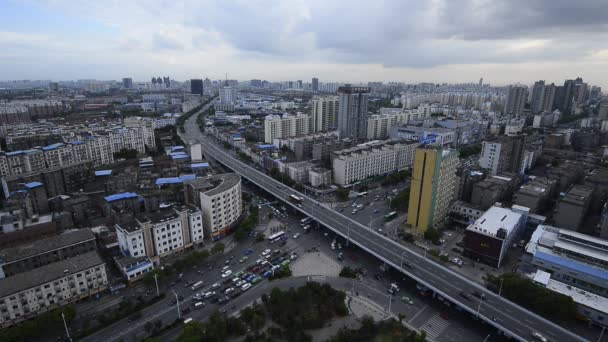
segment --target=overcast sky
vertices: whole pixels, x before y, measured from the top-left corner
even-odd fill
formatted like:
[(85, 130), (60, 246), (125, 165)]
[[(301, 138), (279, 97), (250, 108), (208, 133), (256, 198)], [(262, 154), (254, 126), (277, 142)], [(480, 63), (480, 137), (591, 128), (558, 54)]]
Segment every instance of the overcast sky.
[(587, 82), (608, 88), (608, 0), (458, 0), (382, 1), (280, 0), (276, 1), (234, 0), (97, 0), (93, 1), (47, 0), (0, 0), (0, 79), (44, 79), (61, 80), (91, 78), (108, 80), (131, 76), (134, 80), (148, 80), (153, 76), (168, 76), (180, 80), (203, 77), (222, 78), (226, 72), (230, 78), (245, 80), (255, 78), (280, 81), (318, 77), (323, 82), (337, 81), (476, 82), (482, 76), (486, 82), (498, 85), (519, 82), (527, 84), (539, 79), (562, 84), (564, 79), (580, 76)]

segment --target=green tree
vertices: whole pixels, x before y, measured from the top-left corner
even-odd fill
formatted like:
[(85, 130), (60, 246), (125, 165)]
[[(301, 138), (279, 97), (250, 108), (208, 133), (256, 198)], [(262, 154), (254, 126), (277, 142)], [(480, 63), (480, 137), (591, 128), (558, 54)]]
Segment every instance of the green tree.
[(217, 242), (212, 248), (212, 254), (224, 253), (225, 245), (221, 242)]
[(405, 188), (405, 189), (401, 191), (391, 200), (389, 200), (390, 206), (391, 209), (403, 212), (407, 212), (408, 208), (410, 193), (410, 188)]
[(345, 188), (339, 187), (336, 191), (335, 193), (337, 201), (347, 201), (349, 197), (350, 190)]
[(114, 159), (128, 159), (126, 160), (132, 159), (136, 159), (138, 155), (138, 151), (134, 149), (130, 149), (124, 148), (119, 151), (114, 153)]
[(351, 278), (357, 278), (357, 271), (347, 266), (344, 266), (341, 270), (339, 274), (340, 277)]
[(440, 234), (439, 231), (432, 227), (429, 227), (424, 233), (424, 238), (433, 242), (434, 243), (438, 243), (440, 238)]

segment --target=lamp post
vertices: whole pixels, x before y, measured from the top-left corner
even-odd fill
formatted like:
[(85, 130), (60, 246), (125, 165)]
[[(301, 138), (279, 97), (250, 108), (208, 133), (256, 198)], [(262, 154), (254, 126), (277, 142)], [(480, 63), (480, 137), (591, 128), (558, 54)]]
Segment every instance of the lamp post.
[(155, 281), (157, 296), (158, 297), (160, 296), (158, 282), (157, 280), (158, 276), (155, 272), (153, 275), (153, 277)]
[(501, 296), (502, 288), (504, 279), (505, 278), (501, 277), (500, 285), (498, 295)]
[(176, 298), (177, 309), (178, 315), (178, 319), (181, 319), (181, 313), (179, 303), (179, 298), (177, 294), (173, 289), (172, 291)]
[(61, 314), (63, 320), (64, 326), (66, 333), (67, 338), (69, 341), (73, 341), (72, 340), (70, 336), (69, 331), (66, 320), (65, 321), (65, 316), (63, 312)]

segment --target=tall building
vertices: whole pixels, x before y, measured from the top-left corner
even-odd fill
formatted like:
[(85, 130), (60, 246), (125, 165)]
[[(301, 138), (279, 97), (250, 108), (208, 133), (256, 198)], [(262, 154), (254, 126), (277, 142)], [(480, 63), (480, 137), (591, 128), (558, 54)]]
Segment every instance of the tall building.
[(337, 117), (339, 105), (339, 99), (335, 96), (328, 96), (326, 97), (315, 97), (312, 101), (312, 124), (313, 126), (311, 131), (315, 132), (333, 130), (337, 128)]
[(559, 108), (562, 112), (567, 113), (571, 113), (573, 102), (574, 91), (575, 85), (575, 81), (573, 80), (566, 80), (564, 83), (562, 94), (560, 94), (562, 98), (561, 99), (561, 105)]
[(525, 143), (525, 135), (517, 135), (515, 136), (505, 136), (493, 141), (484, 141), (482, 144), (482, 149), (479, 160), (479, 163), (481, 167), (490, 171), (491, 175), (495, 175), (504, 172), (519, 172), (521, 166), (523, 155), (523, 150)]
[(368, 104), (370, 87), (352, 87), (348, 85), (338, 89), (339, 99), (338, 122), (338, 129), (340, 138), (366, 139), (367, 134)]
[(312, 78), (312, 91), (314, 92), (318, 92), (319, 90), (319, 79), (317, 78)]
[(553, 105), (556, 94), (557, 88), (552, 82), (550, 85), (545, 85), (544, 90), (544, 92), (542, 102), (542, 110), (546, 112), (551, 112), (553, 109)]
[(414, 163), (410, 191), (410, 197), (408, 209), (408, 224), (422, 234), (430, 227), (437, 227), (445, 218), (449, 210), (449, 206), (455, 197), (456, 177), (456, 173), (459, 161), (456, 151), (434, 146), (424, 146), (416, 149), (414, 159)]
[(483, 77), (481, 78), (480, 79), (478, 84), (479, 88), (482, 88), (483, 86)]
[(123, 88), (127, 89), (131, 89), (132, 87), (132, 78), (123, 78), (122, 80)]
[(542, 80), (534, 83), (534, 85), (532, 89), (532, 93), (531, 104), (530, 106), (532, 114), (536, 114), (543, 111), (543, 102), (545, 87), (545, 82)]
[(203, 80), (201, 79), (191, 79), (190, 82), (190, 88), (191, 94), (194, 94), (203, 95)]
[(524, 108), (527, 98), (527, 88), (522, 86), (512, 85), (508, 87), (508, 93), (505, 102), (503, 114), (522, 115)]
[(219, 89), (219, 91), (220, 103), (226, 105), (232, 105), (236, 101), (235, 94), (235, 89), (229, 86), (224, 86)]

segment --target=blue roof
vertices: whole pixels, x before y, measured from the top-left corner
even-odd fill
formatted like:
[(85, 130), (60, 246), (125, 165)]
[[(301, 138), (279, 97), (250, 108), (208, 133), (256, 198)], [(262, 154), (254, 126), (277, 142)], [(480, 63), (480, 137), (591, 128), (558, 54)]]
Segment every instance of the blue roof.
[(173, 146), (172, 148), (171, 146), (171, 151), (185, 150), (183, 149), (185, 149), (184, 146)]
[(136, 197), (139, 196), (135, 193), (131, 192), (123, 192), (125, 193), (121, 193), (110, 195), (103, 198), (108, 202), (111, 202), (123, 199), (127, 199)]
[(173, 184), (183, 183), (183, 181), (188, 180), (195, 179), (197, 175), (183, 175), (178, 177), (158, 178), (155, 183), (156, 185)]
[(603, 280), (608, 280), (608, 273), (604, 270), (599, 269), (577, 261), (553, 255), (539, 251), (534, 254), (534, 257), (546, 261), (556, 264), (560, 266), (566, 267), (591, 275), (595, 277), (605, 279)]
[(191, 167), (194, 168), (208, 168), (209, 166), (209, 164), (207, 163), (195, 163), (191, 164)]
[(95, 176), (108, 176), (112, 174), (112, 170), (97, 170), (99, 171), (95, 171)]
[(45, 151), (53, 150), (60, 147), (64, 145), (63, 143), (57, 143), (50, 145), (41, 148)]
[(172, 159), (186, 159), (191, 158), (187, 155), (183, 154), (179, 155), (171, 155)]
[(80, 141), (72, 141), (71, 144), (76, 145), (80, 145), (85, 144), (84, 142)]
[(12, 156), (15, 155), (24, 154), (24, 152), (20, 150), (16, 151), (8, 152), (4, 153), (8, 156)]
[(39, 182), (29, 182), (31, 183), (26, 183), (25, 186), (29, 189), (35, 188), (41, 186), (43, 186), (43, 183)]
[(274, 149), (275, 147), (274, 145), (270, 144), (261, 144), (257, 145), (257, 148), (262, 149)]
[(169, 155), (171, 156), (175, 156), (186, 155), (186, 153), (182, 151), (178, 152), (170, 152)]

